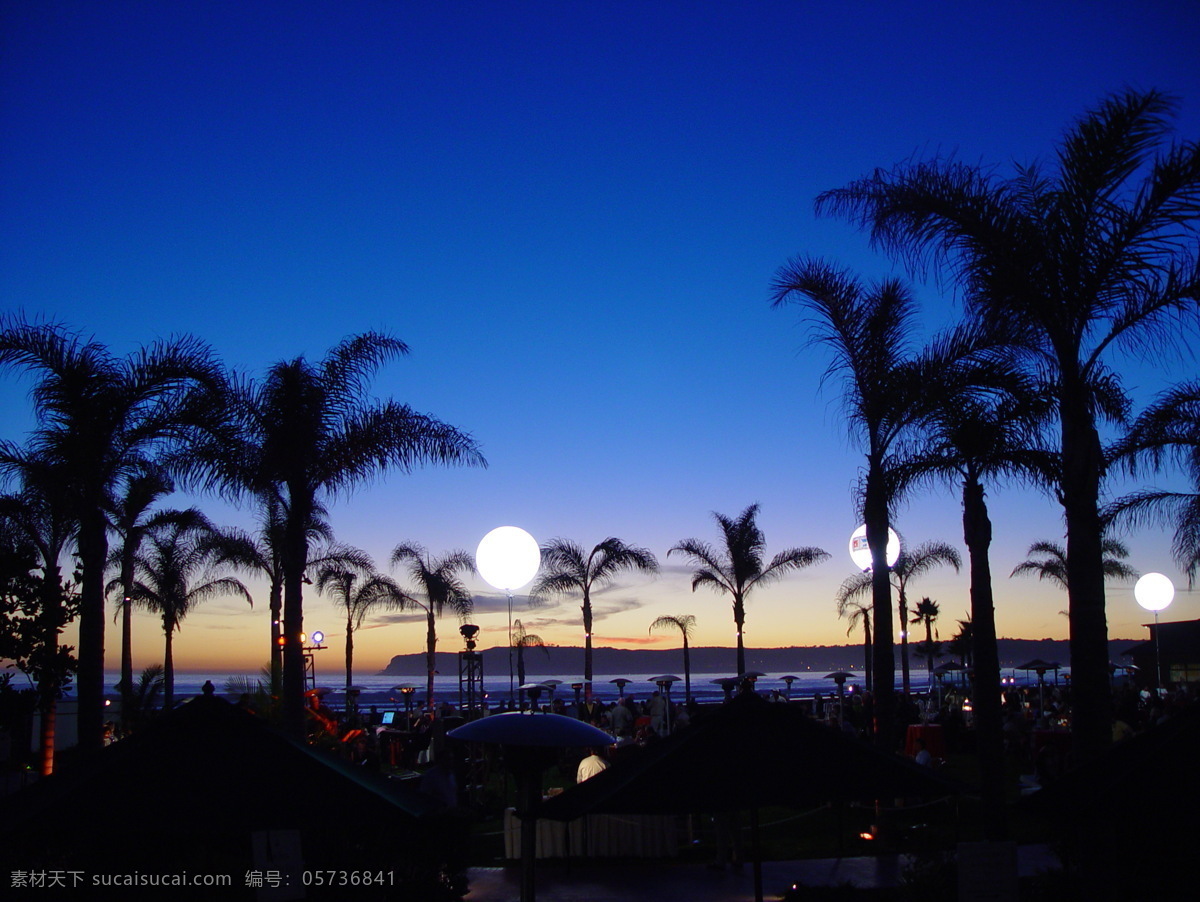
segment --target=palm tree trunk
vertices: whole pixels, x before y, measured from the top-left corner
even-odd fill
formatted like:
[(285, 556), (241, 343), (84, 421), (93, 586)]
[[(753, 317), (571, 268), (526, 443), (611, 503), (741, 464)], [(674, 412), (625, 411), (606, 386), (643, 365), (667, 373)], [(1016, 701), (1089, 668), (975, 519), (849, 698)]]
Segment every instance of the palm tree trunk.
[(744, 602), (740, 596), (735, 596), (733, 608), (736, 631), (737, 674), (740, 675), (747, 672), (743, 639), (744, 621)]
[(77, 731), (80, 750), (93, 751), (104, 747), (104, 644), (105, 610), (104, 574), (108, 551), (106, 518), (98, 508), (85, 511), (81, 518), (77, 543), (82, 572), (79, 620), (79, 648), (77, 673), (78, 699)]
[(872, 636), (870, 621), (870, 611), (865, 611), (863, 616), (864, 626), (864, 638), (865, 656), (864, 667), (866, 691), (873, 692), (873, 676), (872, 657), (873, 653)]
[(281, 580), (273, 575), (269, 592), (269, 600), (271, 624), (271, 643), (269, 659), (271, 663), (271, 683), (270, 692), (272, 697), (279, 698), (282, 692), (283, 658), (283, 648), (279, 640), (283, 634), (281, 621), (283, 605), (283, 589)]
[(290, 504), (285, 532), (284, 575), (284, 614), (283, 629), (285, 641), (283, 659), (282, 723), (285, 734), (297, 741), (304, 741), (306, 733), (306, 719), (304, 703), (305, 681), (305, 662), (301, 637), (303, 630), (303, 581), (307, 560), (308, 545), (306, 531), (310, 507), (299, 499), (299, 492), (290, 492)]
[(62, 588), (61, 571), (55, 560), (49, 560), (43, 567), (40, 604), (41, 610), (39, 618), (45, 659), (47, 666), (39, 676), (37, 688), (41, 718), (40, 741), (40, 772), (44, 777), (53, 773), (55, 759), (57, 702), (62, 675), (58, 667), (58, 641), (59, 629), (67, 621)]
[(901, 647), (902, 689), (903, 695), (907, 697), (910, 693), (910, 662), (908, 642), (908, 612), (905, 589), (901, 587), (899, 591), (899, 600), (898, 605), (900, 629)]
[(593, 656), (592, 641), (593, 613), (588, 592), (585, 586), (582, 609), (585, 633), (585, 646), (584, 679), (588, 687), (589, 695), (593, 672)]
[(971, 642), (974, 665), (973, 695), (977, 750), (979, 761), (985, 835), (990, 840), (1003, 840), (1007, 835), (1005, 804), (1005, 768), (1003, 744), (1000, 671), (989, 555), (992, 527), (988, 514), (983, 486), (974, 478), (968, 478), (963, 487), (963, 511), (964, 539), (970, 559)]
[(686, 632), (683, 633), (683, 656), (685, 683), (685, 703), (691, 700), (690, 675), (690, 652), (688, 638)]
[(872, 556), (872, 610), (875, 626), (872, 667), (874, 683), (876, 725), (875, 730), (875, 741), (880, 748), (891, 751), (896, 746), (895, 725), (895, 661), (892, 626), (891, 582), (886, 557), (889, 523), (886, 489), (881, 476), (877, 474), (878, 467), (869, 467), (864, 502), (864, 516), (866, 535)]
[(123, 732), (128, 729), (130, 717), (128, 713), (132, 708), (134, 696), (132, 653), (132, 605), (131, 601), (134, 578), (134, 545), (129, 535), (136, 528), (127, 524), (122, 551), (120, 582), (123, 595), (121, 634), (121, 708), (120, 721)]
[(352, 676), (353, 658), (353, 620), (352, 615), (348, 613), (346, 627), (345, 664), (345, 687), (348, 693), (353, 684)]
[(426, 705), (428, 710), (432, 711), (434, 707), (434, 680), (436, 668), (436, 635), (434, 611), (431, 605), (427, 612), (426, 662), (427, 668), (427, 696)]
[(174, 694), (173, 689), (173, 635), (176, 624), (165, 616), (163, 620), (165, 635), (164, 666), (164, 713), (170, 711), (173, 707)]
[(1067, 556), (1072, 684), (1072, 732), (1077, 764), (1098, 756), (1111, 744), (1112, 702), (1109, 681), (1102, 538), (1103, 528), (1099, 514), (1099, 488), (1104, 463), (1099, 438), (1082, 397), (1074, 398), (1068, 386), (1059, 410), (1062, 427), (1062, 492), (1067, 531)]

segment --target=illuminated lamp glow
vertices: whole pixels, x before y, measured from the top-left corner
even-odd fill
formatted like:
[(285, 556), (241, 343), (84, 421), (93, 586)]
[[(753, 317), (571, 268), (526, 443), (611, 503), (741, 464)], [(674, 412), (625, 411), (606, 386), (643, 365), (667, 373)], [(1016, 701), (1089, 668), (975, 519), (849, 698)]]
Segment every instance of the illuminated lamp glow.
[[(872, 568), (872, 560), (871, 553), (866, 536), (866, 527), (864, 523), (853, 532), (849, 542), (849, 553), (855, 565), (861, 570), (867, 571)], [(889, 527), (886, 554), (886, 562), (889, 567), (893, 567), (901, 552), (901, 541), (893, 529)]]
[(540, 565), (540, 550), (536, 541), (527, 531), (515, 526), (503, 526), (492, 530), (480, 541), (476, 554), (476, 566), (483, 579), (495, 588), (508, 591), (520, 588), (533, 579)]
[(1168, 577), (1160, 573), (1152, 572), (1144, 575), (1135, 583), (1134, 592), (1136, 601), (1145, 610), (1157, 613), (1169, 606), (1174, 596), (1174, 585)]
[(314, 644), (319, 645), (322, 643), (325, 637), (322, 631), (315, 631), (312, 635), (312, 640)]

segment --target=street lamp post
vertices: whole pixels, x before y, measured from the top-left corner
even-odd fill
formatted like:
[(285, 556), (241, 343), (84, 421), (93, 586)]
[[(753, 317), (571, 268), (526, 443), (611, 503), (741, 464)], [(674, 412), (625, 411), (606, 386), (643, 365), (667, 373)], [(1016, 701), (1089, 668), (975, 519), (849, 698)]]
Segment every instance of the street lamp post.
[(1155, 621), (1154, 631), (1156, 654), (1156, 692), (1162, 688), (1162, 675), (1158, 613), (1170, 605), (1174, 595), (1174, 585), (1168, 577), (1160, 573), (1152, 572), (1144, 575), (1135, 583), (1134, 592), (1136, 601), (1144, 609), (1154, 613)]
[(510, 687), (509, 697), (510, 705), (515, 701), (513, 664), (512, 621), (513, 590), (518, 589), (532, 580), (540, 566), (540, 549), (531, 535), (523, 529), (513, 526), (501, 526), (487, 533), (480, 542), (476, 554), (476, 567), (485, 581), (495, 588), (503, 590), (507, 595), (508, 625), (507, 641), (508, 648)]

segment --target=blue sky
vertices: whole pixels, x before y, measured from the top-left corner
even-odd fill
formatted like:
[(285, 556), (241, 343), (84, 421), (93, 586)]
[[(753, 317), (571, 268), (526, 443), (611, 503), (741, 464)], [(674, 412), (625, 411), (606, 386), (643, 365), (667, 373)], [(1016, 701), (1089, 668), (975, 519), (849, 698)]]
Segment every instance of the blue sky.
[[(872, 279), (898, 271), (845, 222), (814, 218), (812, 198), (880, 166), (942, 153), (999, 167), (1048, 157), (1063, 129), (1110, 91), (1156, 87), (1180, 96), (1179, 135), (1200, 138), (1200, 6), (1177, 3), (580, 3), (117, 3), (6, 2), (0, 32), (0, 308), (65, 322), (125, 352), (159, 337), (188, 332), (208, 340), (230, 366), (253, 372), (284, 356), (319, 356), (345, 334), (383, 329), (410, 343), (412, 355), (382, 372), (375, 389), (474, 433), (491, 467), (391, 476), (332, 508), (338, 535), (385, 559), (398, 540), (471, 550), (488, 529), (506, 523), (590, 545), (611, 534), (663, 554), (680, 538), (715, 536), (710, 511), (734, 514), (758, 500), (769, 546), (821, 545), (834, 560), (787, 580), (750, 603), (747, 642), (762, 645), (847, 642), (831, 596), (851, 568), (844, 546), (856, 522), (850, 496), (860, 458), (841, 421), (837, 383), (819, 384), (827, 360), (807, 344), (795, 312), (770, 310), (767, 290), (775, 270), (794, 254), (825, 256)], [(1036, 492), (997, 488), (992, 494), (1000, 630), (1006, 635), (1066, 636), (1063, 596), (1005, 576), (1032, 540), (1062, 535), (1057, 507)], [(729, 605), (713, 594), (694, 595), (675, 558), (656, 581), (630, 580), (600, 598), (599, 644), (642, 639), (659, 613), (696, 613), (704, 642), (731, 643)], [(189, 619), (176, 646), (183, 661), (257, 660), (265, 614), (216, 602)], [(962, 541), (957, 499), (944, 493), (913, 499), (896, 524), (908, 541)], [(404, 621), (363, 634), (363, 667), (420, 647), (420, 627)], [(1196, 370), (1194, 360), (1169, 355), (1161, 368), (1130, 360), (1125, 376), (1140, 401)], [(523, 614), (551, 642), (579, 642), (577, 607), (566, 604)], [(25, 380), (0, 376), (4, 435), (17, 438), (28, 425)], [(1167, 571), (1183, 589), (1162, 532), (1134, 535), (1134, 567)], [(956, 619), (968, 609), (965, 576), (944, 575), (918, 585)], [(1108, 606), (1112, 636), (1144, 636), (1129, 588), (1113, 587)], [(918, 287), (931, 330), (956, 315), (952, 295), (932, 284)], [(478, 583), (483, 642), (500, 641), (505, 624)], [(1180, 592), (1167, 619), (1200, 617), (1196, 593)], [(320, 599), (311, 600), (308, 622), (336, 635)], [(148, 621), (144, 657), (160, 654)], [(248, 517), (203, 502), (229, 523)]]

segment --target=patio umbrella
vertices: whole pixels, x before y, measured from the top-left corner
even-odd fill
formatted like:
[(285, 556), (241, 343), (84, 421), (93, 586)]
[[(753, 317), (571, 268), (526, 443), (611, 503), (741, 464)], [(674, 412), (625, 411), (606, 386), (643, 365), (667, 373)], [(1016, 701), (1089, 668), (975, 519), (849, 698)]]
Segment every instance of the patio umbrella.
[[(694, 721), (692, 725), (641, 751), (636, 757), (618, 761), (597, 776), (568, 789), (542, 806), (541, 816), (568, 821), (592, 812), (656, 814), (731, 812), (750, 809), (752, 832), (757, 824), (757, 808), (768, 804), (806, 808), (832, 801), (855, 801), (899, 797), (939, 797), (957, 793), (961, 787), (914, 763), (889, 754), (810, 719), (790, 705), (773, 705), (753, 694), (741, 696)], [(760, 864), (756, 859), (756, 884), (760, 879)]]
[(294, 830), (308, 868), (331, 868), (350, 860), (399, 855), (409, 862), (424, 862), (437, 835), (430, 820), (438, 806), (406, 782), (388, 780), (283, 736), (257, 717), (219, 698), (199, 697), (153, 721), (141, 731), (5, 800), (5, 814), (21, 827), (6, 835), (0, 859), (13, 855), (13, 868), (62, 867), (62, 862), (90, 870), (136, 871), (245, 869), (251, 862), (256, 840), (272, 836), (269, 845)]
[(533, 902), (535, 895), (534, 868), (536, 853), (536, 823), (541, 805), (542, 772), (556, 759), (559, 749), (570, 747), (607, 746), (614, 741), (610, 735), (580, 720), (554, 714), (535, 715), (521, 712), (509, 712), (472, 721), (449, 732), (448, 738), (469, 742), (496, 744), (505, 748), (504, 759), (516, 776), (518, 797), (517, 814), (521, 818), (522, 902)]

